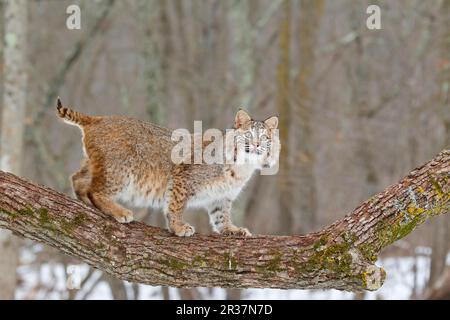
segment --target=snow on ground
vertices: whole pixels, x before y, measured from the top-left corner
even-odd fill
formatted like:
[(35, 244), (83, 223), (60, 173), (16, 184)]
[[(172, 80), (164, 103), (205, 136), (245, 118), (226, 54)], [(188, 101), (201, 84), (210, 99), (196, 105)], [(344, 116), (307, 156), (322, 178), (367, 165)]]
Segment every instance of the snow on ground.
[[(89, 271), (89, 267), (85, 264), (70, 266), (67, 271), (61, 263), (43, 263), (38, 271), (27, 264), (33, 260), (37, 252), (43, 249), (38, 245), (25, 250), (21, 253), (22, 266), (17, 269), (22, 282), (16, 293), (16, 299), (67, 299), (67, 285), (69, 281), (73, 286), (83, 280)], [(387, 273), (387, 278), (383, 286), (377, 292), (366, 292), (365, 299), (409, 299), (414, 290), (421, 293), (426, 284), (429, 272), (431, 248), (417, 247), (416, 252), (417, 256), (397, 257), (390, 257), (378, 261), (377, 266), (383, 266)], [(354, 293), (335, 290), (289, 290), (267, 289), (245, 289), (242, 295), (242, 299), (327, 299), (353, 299)], [(102, 273), (96, 269), (90, 278), (75, 295), (75, 299), (113, 299), (108, 284), (101, 279)], [(160, 288), (144, 285), (139, 285), (139, 299), (162, 299)], [(226, 294), (224, 289), (215, 289), (199, 288), (203, 296), (212, 299), (224, 299)], [(180, 299), (178, 291), (174, 288), (168, 288), (171, 299)], [(48, 293), (37, 285), (42, 282), (53, 289)], [(132, 289), (131, 284), (126, 283), (126, 287), (131, 296)], [(447, 258), (447, 264), (450, 265), (450, 252)]]

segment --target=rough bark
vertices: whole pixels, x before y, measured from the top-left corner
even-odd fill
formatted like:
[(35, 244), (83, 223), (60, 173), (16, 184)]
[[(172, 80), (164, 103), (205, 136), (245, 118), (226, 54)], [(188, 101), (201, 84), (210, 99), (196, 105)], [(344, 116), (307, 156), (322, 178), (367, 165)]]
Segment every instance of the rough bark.
[[(15, 1), (6, 1), (4, 11), (5, 28), (3, 61), (4, 71), (4, 86), (2, 116), (0, 148), (1, 161), (0, 162), (0, 169), (18, 174), (20, 174), (22, 159), (24, 128), (24, 120), (26, 104), (27, 62), (26, 54), (27, 4), (26, 0), (19, 0)], [(16, 277), (15, 273), (17, 265), (18, 256), (17, 251), (17, 241), (8, 231), (0, 230), (0, 299), (10, 299), (14, 297), (16, 285)]]
[(407, 177), (366, 201), (345, 217), (321, 231), (302, 236), (280, 236), (226, 237), (215, 235), (198, 235), (188, 238), (175, 237), (168, 232), (142, 223), (120, 224), (108, 216), (69, 197), (45, 187), (35, 185), (11, 174), (0, 172), (0, 227), (6, 228), (21, 236), (45, 243), (81, 260), (120, 279), (152, 285), (163, 285), (179, 287), (224, 287), (245, 288), (249, 287), (270, 288), (333, 288), (354, 291), (365, 289), (376, 290), (382, 285), (386, 275), (383, 269), (374, 265), (378, 255), (383, 248), (408, 234), (416, 227), (432, 216), (447, 213), (450, 208), (450, 150), (444, 150), (432, 160), (411, 172)]

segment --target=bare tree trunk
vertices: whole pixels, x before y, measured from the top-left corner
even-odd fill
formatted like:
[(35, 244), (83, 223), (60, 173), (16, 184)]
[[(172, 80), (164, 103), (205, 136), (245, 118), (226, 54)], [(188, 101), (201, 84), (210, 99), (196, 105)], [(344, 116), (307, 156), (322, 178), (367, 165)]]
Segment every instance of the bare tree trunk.
[(428, 287), (423, 296), (423, 299), (438, 300), (450, 300), (450, 267), (447, 267), (444, 271), (444, 273), (440, 275), (438, 280), (436, 282), (433, 287)]
[(295, 177), (292, 188), (298, 196), (294, 197), (295, 201), (294, 206), (299, 211), (293, 218), (292, 229), (293, 233), (302, 233), (312, 231), (316, 226), (317, 197), (314, 170), (315, 156), (314, 156), (312, 132), (312, 120), (313, 96), (310, 92), (311, 79), (313, 75), (315, 66), (315, 49), (317, 40), (318, 30), (320, 26), (324, 4), (324, 0), (300, 0), (300, 18), (298, 29), (299, 56), (300, 58), (299, 71), (297, 79), (297, 90), (296, 103), (293, 105), (294, 117), (296, 125), (289, 138), (294, 139), (294, 160), (295, 166), (292, 168), (290, 176)]
[(446, 259), (449, 247), (450, 238), (450, 234), (448, 230), (449, 226), (448, 219), (448, 215), (439, 223), (435, 223), (433, 227), (433, 236), (432, 251), (430, 269), (430, 273), (428, 283), (428, 287), (433, 287), (437, 282), (442, 275), (445, 269), (446, 265)]
[[(356, 129), (358, 133), (357, 152), (356, 150), (357, 158), (361, 166), (364, 170), (365, 178), (365, 188), (364, 197), (370, 197), (375, 193), (378, 186), (378, 181), (379, 179), (373, 163), (373, 158), (371, 154), (368, 125), (371, 119), (376, 113), (377, 110), (373, 110), (369, 104), (369, 94), (368, 90), (369, 86), (369, 82), (368, 59), (366, 59), (366, 52), (363, 39), (359, 34), (355, 40), (356, 51), (356, 71), (355, 80), (353, 84), (351, 100), (352, 108), (355, 108), (357, 116)], [(355, 17), (353, 20), (358, 21)], [(355, 22), (355, 29), (357, 24), (356, 22)]]
[(178, 292), (182, 300), (200, 300), (201, 298), (201, 296), (199, 292), (196, 288), (178, 288)]
[(450, 147), (450, 1), (442, 1), (442, 9), (441, 11), (444, 17), (445, 32), (442, 38), (442, 60), (443, 62), (441, 74), (441, 88), (442, 118), (444, 122), (445, 133), (445, 147)]
[[(19, 175), (21, 171), (24, 125), (24, 120), (26, 104), (27, 63), (26, 52), (27, 4), (26, 0), (5, 1), (4, 8), (5, 34), (4, 59), (4, 89), (2, 119), (0, 150), (0, 154), (1, 158), (0, 165), (1, 170), (12, 172)], [(16, 270), (18, 261), (17, 244), (17, 240), (7, 231), (2, 230), (0, 234), (0, 299), (13, 299), (16, 286)]]
[[(445, 133), (444, 143), (445, 147), (450, 146), (450, 94), (449, 90), (450, 82), (450, 1), (443, 1), (441, 13), (442, 13), (445, 23), (446, 28), (442, 38), (442, 44), (441, 53), (443, 64), (441, 72), (441, 84), (440, 101), (441, 105), (440, 110), (442, 110)], [(446, 260), (447, 254), (450, 248), (450, 234), (449, 230), (450, 226), (450, 220), (447, 215), (442, 222), (434, 224), (432, 250), (429, 281), (428, 282), (428, 287), (433, 288), (441, 277), (444, 272), (446, 265)]]
[(381, 249), (404, 237), (432, 216), (448, 213), (450, 209), (450, 150), (444, 150), (432, 160), (411, 172), (407, 177), (366, 201), (345, 217), (321, 231), (303, 236), (272, 236), (234, 237), (196, 235), (188, 238), (177, 237), (164, 230), (137, 222), (121, 224), (101, 212), (78, 201), (48, 188), (35, 185), (9, 173), (0, 172), (0, 227), (9, 229), (21, 236), (48, 244), (69, 255), (79, 258), (92, 266), (123, 280), (152, 285), (163, 285), (179, 287), (274, 288), (333, 288), (353, 291), (378, 289), (385, 280), (385, 271), (374, 264)]
[(170, 300), (170, 296), (169, 289), (167, 286), (163, 286), (162, 285), (161, 290), (163, 296), (163, 300)]
[(158, 22), (158, 18), (161, 14), (161, 2), (145, 0), (141, 2), (139, 7), (141, 12), (141, 24), (144, 28), (142, 55), (145, 60), (144, 71), (146, 94), (146, 110), (150, 120), (155, 123), (162, 124), (164, 118), (161, 98), (163, 73), (162, 72), (160, 52), (157, 41)]
[(241, 300), (242, 296), (242, 289), (227, 289), (226, 294), (226, 300)]
[(314, 51), (316, 40), (316, 32), (320, 24), (320, 19), (323, 9), (323, 1), (304, 0), (300, 1), (300, 20), (298, 28), (300, 64), (297, 79), (297, 86), (295, 104), (290, 99), (291, 93), (289, 88), (290, 52), (290, 43), (291, 39), (290, 30), (291, 5), (289, 0), (286, 0), (284, 7), (284, 15), (280, 27), (280, 60), (278, 70), (278, 82), (280, 125), (280, 137), (282, 141), (286, 141), (282, 149), (280, 157), (280, 205), (282, 220), (281, 231), (287, 233), (304, 233), (313, 229), (316, 223), (317, 198), (316, 193), (316, 186), (314, 174), (314, 161), (311, 120), (312, 100), (309, 88), (314, 69), (315, 57)]
[(110, 288), (112, 296), (113, 296), (113, 300), (128, 300), (127, 291), (125, 285), (123, 281), (105, 273), (104, 278), (108, 284)]
[(280, 116), (279, 121), (280, 140), (285, 142), (280, 154), (280, 171), (278, 175), (279, 189), (280, 220), (279, 231), (282, 234), (288, 234), (292, 231), (291, 227), (293, 222), (292, 203), (293, 194), (292, 187), (292, 182), (289, 175), (291, 167), (290, 160), (291, 149), (290, 136), (291, 125), (290, 86), (290, 75), (289, 77), (290, 63), (291, 21), (291, 0), (285, 0), (283, 3), (283, 15), (281, 19), (279, 35), (279, 49), (280, 53), (277, 72), (278, 111)]

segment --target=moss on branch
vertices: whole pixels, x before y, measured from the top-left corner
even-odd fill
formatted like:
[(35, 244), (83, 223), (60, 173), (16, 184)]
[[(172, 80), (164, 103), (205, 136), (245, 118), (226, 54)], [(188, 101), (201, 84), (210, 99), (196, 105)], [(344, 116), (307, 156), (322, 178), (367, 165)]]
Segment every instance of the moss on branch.
[(289, 288), (331, 288), (355, 291), (364, 289), (375, 290), (381, 286), (387, 273), (375, 264), (382, 249), (394, 242), (405, 237), (430, 217), (449, 212), (450, 189), (449, 185), (450, 151), (444, 151), (434, 159), (413, 171), (398, 183), (371, 198), (344, 218), (319, 232), (301, 236), (257, 236), (248, 238), (196, 235), (190, 238), (174, 237), (166, 231), (137, 222), (122, 224), (94, 209), (48, 188), (37, 186), (11, 174), (0, 172), (0, 227), (9, 229), (20, 235), (48, 244), (70, 255), (78, 257), (89, 264), (123, 280), (154, 285), (164, 285), (182, 287), (205, 286), (216, 286), (242, 288), (252, 287)]

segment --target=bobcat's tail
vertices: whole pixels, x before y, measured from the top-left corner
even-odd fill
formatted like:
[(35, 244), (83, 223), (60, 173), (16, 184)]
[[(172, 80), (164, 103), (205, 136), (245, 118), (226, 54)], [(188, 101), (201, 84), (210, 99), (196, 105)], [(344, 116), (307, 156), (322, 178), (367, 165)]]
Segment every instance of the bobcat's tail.
[(63, 106), (59, 97), (58, 96), (57, 103), (57, 115), (61, 118), (67, 123), (73, 125), (81, 126), (81, 127), (89, 124), (93, 122), (94, 122), (94, 117), (86, 115)]

